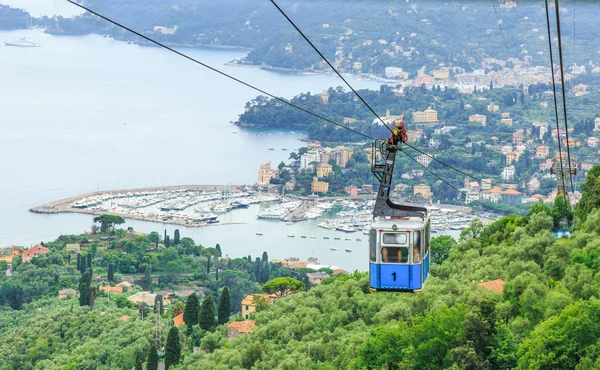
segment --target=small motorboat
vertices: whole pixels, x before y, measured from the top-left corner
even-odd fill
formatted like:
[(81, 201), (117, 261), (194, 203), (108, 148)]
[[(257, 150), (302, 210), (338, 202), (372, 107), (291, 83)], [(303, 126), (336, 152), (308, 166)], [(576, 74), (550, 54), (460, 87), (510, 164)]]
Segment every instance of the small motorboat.
[(335, 247), (331, 247), (330, 250), (335, 251), (337, 251), (339, 249)]
[(295, 236), (296, 235), (292, 235), (290, 234), (286, 236), (289, 238), (294, 238)]
[(265, 235), (261, 232), (256, 232), (256, 235), (261, 236)]
[(352, 249), (348, 248), (346, 248), (345, 251), (348, 252), (352, 252)]

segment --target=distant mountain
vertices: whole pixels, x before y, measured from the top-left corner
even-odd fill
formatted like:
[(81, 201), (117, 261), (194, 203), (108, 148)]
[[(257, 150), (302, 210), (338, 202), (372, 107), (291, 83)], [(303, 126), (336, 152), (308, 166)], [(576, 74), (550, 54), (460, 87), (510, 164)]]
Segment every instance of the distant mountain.
[[(546, 21), (543, 1), (499, 1), (495, 10), (489, 2), (475, 1), (353, 1), (349, 2), (313, 0), (298, 2), (282, 1), (280, 5), (327, 57), (345, 71), (383, 75), (387, 66), (401, 67), (413, 76), (424, 66), (431, 70), (441, 66), (459, 66), (468, 70), (477, 69), (484, 57), (491, 57), (501, 59), (530, 57), (533, 64), (548, 65)], [(163, 42), (177, 45), (246, 47), (253, 49), (242, 63), (298, 70), (327, 69), (319, 57), (268, 1), (250, 0), (233, 0), (213, 1), (203, 0), (157, 1), (87, 0), (86, 6)], [(600, 13), (600, 8), (594, 2), (578, 2), (575, 15), (572, 3), (564, 4), (561, 10), (561, 19), (565, 59), (570, 63), (584, 64), (591, 60), (599, 61), (598, 48), (594, 43), (600, 36), (600, 29), (595, 26)], [(119, 39), (141, 41), (104, 21), (88, 15), (72, 19), (59, 18), (48, 24), (48, 32), (56, 34), (84, 34), (92, 32), (111, 35)]]

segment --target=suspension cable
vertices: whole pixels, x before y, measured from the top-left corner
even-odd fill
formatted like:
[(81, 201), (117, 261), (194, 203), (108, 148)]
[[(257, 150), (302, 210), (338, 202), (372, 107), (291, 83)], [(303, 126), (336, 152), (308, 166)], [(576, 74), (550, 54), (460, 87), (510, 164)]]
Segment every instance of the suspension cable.
[(482, 182), (483, 184), (484, 180), (480, 178), (470, 175), (463, 171), (459, 169), (458, 169), (451, 165), (446, 163), (419, 149), (413, 146), (408, 143), (403, 144), (418, 152), (428, 157), (444, 166), (445, 166), (455, 171), (468, 177)]
[(566, 100), (565, 84), (564, 75), (564, 68), (562, 48), (562, 43), (560, 23), (559, 6), (559, 1), (555, 0), (555, 5), (557, 28), (558, 44), (560, 65), (561, 79), (561, 83), (563, 106), (563, 112), (565, 127), (567, 152), (568, 160), (569, 176), (571, 188), (571, 191), (574, 195), (574, 189), (572, 173), (571, 162), (569, 139), (569, 132), (567, 115)]
[(434, 172), (426, 166), (417, 161), (416, 159), (409, 154), (403, 151), (401, 151), (416, 163), (422, 167), (427, 171), (440, 180), (450, 187), (458, 192), (458, 193), (463, 194), (463, 192), (456, 187), (452, 185)]
[(506, 41), (501, 24), (501, 22), (496, 9), (495, 0), (491, 0), (496, 17), (498, 26), (501, 33), (505, 48), (506, 48), (507, 56), (508, 59), (510, 56), (510, 55)]
[(313, 116), (340, 127), (371, 140), (377, 140), (369, 135), (360, 132), (325, 117), (301, 107), (283, 98), (278, 97), (263, 90), (249, 83), (243, 81), (226, 73), (176, 50), (138, 32), (92, 10), (71, 0), (67, 0), (68, 2), (93, 14), (144, 39), (152, 43), (168, 50), (178, 55), (202, 66), (221, 75), (261, 93), (283, 103), (293, 107)]
[[(319, 55), (329, 66), (342, 80), (362, 102), (383, 124), (388, 130), (392, 131), (385, 123), (382, 119), (350, 84), (338, 71), (322, 53), (300, 29), (274, 0), (271, 0), (272, 3), (278, 10), (305, 40)], [(425, 155), (439, 163), (456, 171), (470, 178), (480, 181), (482, 181), (481, 179), (471, 175), (437, 159), (430, 155), (407, 143), (404, 143), (409, 147)], [(408, 155), (404, 150), (403, 153)]]
[[(562, 182), (562, 188), (566, 190), (564, 179), (564, 172), (562, 160), (562, 151), (560, 139), (560, 130), (558, 120), (558, 112), (556, 94), (555, 78), (552, 47), (552, 41), (550, 27), (549, 13), (548, 0), (545, 0), (545, 4), (547, 27), (550, 59), (551, 65), (551, 71), (553, 90), (554, 106), (556, 123), (557, 131), (557, 137), (559, 153), (560, 171), (561, 173), (560, 178)], [(568, 198), (568, 194), (562, 194), (567, 196)]]
[(271, 0), (272, 3), (279, 11), (297, 31), (321, 57), (338, 76), (352, 91), (362, 102), (381, 122), (391, 133), (392, 131), (382, 119), (361, 96), (347, 81), (321, 52), (296, 25), (288, 16), (278, 5), (274, 0)]

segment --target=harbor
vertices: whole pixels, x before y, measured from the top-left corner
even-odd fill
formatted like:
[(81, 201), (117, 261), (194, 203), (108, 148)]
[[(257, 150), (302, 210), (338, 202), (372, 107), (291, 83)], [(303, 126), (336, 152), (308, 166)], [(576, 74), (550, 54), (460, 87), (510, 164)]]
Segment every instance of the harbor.
[[(74, 213), (97, 215), (108, 213), (120, 216), (127, 220), (134, 220), (191, 227), (199, 227), (234, 224), (238, 222), (223, 221), (223, 216), (258, 203), (262, 205), (256, 212), (255, 218), (282, 222), (288, 225), (309, 220), (318, 220), (318, 227), (337, 233), (349, 234), (356, 233), (367, 235), (372, 219), (373, 199), (330, 198), (286, 196), (253, 185), (183, 185), (175, 186), (92, 192), (31, 208), (30, 212), (43, 214)], [(472, 215), (468, 207), (427, 205), (431, 219), (432, 233), (464, 229), (476, 218), (487, 224), (498, 218), (493, 215)], [(362, 241), (357, 237), (345, 239)], [(289, 239), (297, 236), (294, 234), (288, 234)], [(258, 229), (256, 235), (264, 235)], [(301, 238), (307, 238), (307, 235), (297, 235)], [(333, 240), (342, 239), (333, 236)], [(324, 236), (325, 240), (331, 236)]]

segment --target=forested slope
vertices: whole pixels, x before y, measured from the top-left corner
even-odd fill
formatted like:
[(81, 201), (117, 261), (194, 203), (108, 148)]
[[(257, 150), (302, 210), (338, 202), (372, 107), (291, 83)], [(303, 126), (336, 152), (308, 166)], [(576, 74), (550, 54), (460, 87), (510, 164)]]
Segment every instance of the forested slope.
[[(555, 239), (550, 231), (554, 226), (558, 207), (535, 206), (526, 217), (508, 216), (482, 230), (474, 226), (465, 232), (461, 242), (451, 247), (448, 257), (441, 265), (432, 265), (432, 275), (422, 295), (385, 293), (368, 294), (366, 273), (335, 279), (306, 292), (279, 300), (271, 307), (256, 314), (257, 329), (249, 335), (228, 342), (224, 329), (203, 339), (202, 347), (209, 352), (188, 356), (179, 368), (190, 369), (204, 368), (219, 369), (251, 368), (256, 369), (361, 369), (365, 368), (384, 369), (591, 369), (600, 367), (600, 258), (600, 224), (599, 195), (592, 192), (600, 167), (596, 167), (586, 179), (586, 207), (594, 207), (570, 239)], [(496, 293), (480, 286), (479, 282), (501, 279), (505, 282), (503, 293)]]
[[(105, 298), (97, 299), (95, 308), (91, 310), (87, 307), (80, 307), (77, 298), (61, 300), (56, 298), (35, 301), (21, 310), (13, 310), (7, 309), (0, 312), (0, 369), (97, 369), (131, 369), (135, 366), (136, 356), (150, 347), (154, 336), (155, 324), (148, 320), (142, 321), (134, 309), (118, 308), (116, 304)], [(162, 324), (166, 325), (171, 320), (164, 320)], [(120, 319), (126, 315), (132, 317)]]

